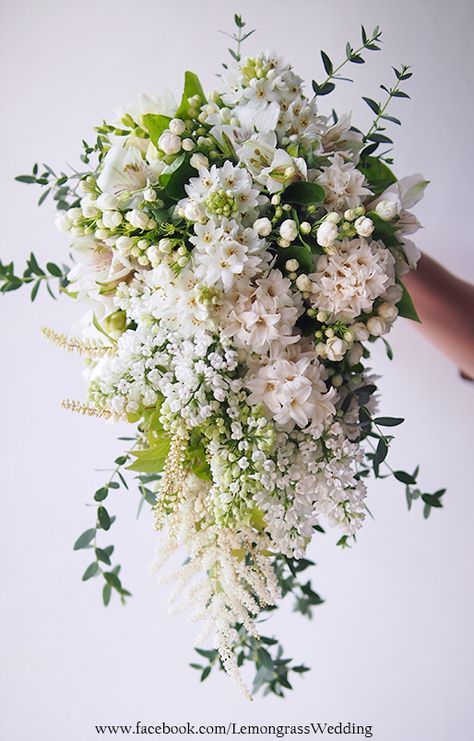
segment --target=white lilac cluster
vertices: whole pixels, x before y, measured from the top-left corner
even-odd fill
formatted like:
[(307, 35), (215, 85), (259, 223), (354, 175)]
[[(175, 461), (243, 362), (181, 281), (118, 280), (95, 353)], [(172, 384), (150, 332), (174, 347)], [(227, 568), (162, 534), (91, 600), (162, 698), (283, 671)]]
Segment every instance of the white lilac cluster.
[[(91, 408), (137, 422), (144, 449), (137, 451), (136, 471), (144, 454), (149, 469), (156, 449), (156, 470), (165, 465), (157, 494), (157, 523), (169, 533), (168, 550), (183, 546), (190, 561), (177, 573), (185, 601), (198, 605), (196, 614), (209, 620), (226, 669), (236, 676), (232, 655), (235, 621), (254, 631), (252, 620), (260, 605), (274, 603), (277, 593), (269, 552), (301, 558), (320, 522), (338, 528), (344, 536), (353, 535), (364, 522), (366, 489), (359, 472), (364, 460), (357, 390), (370, 382), (363, 365), (368, 342), (388, 332), (399, 312), (403, 273), (416, 264), (417, 250), (407, 237), (420, 225), (409, 210), (422, 195), (426, 182), (420, 175), (398, 181), (383, 160), (363, 155), (361, 137), (345, 115), (335, 122), (322, 115), (287, 62), (274, 54), (261, 54), (231, 65), (222, 77), (222, 88), (206, 97), (196, 76), (187, 72), (184, 100), (142, 98), (138, 107), (127, 109), (118, 123), (104, 129), (99, 166), (81, 181), (81, 201), (58, 218), (58, 227), (70, 235), (75, 262), (68, 291), (88, 306), (87, 338), (102, 337), (108, 348), (103, 357), (90, 359), (87, 372)], [(366, 412), (374, 407), (372, 398), (363, 405)], [(171, 452), (163, 465), (163, 446)]]

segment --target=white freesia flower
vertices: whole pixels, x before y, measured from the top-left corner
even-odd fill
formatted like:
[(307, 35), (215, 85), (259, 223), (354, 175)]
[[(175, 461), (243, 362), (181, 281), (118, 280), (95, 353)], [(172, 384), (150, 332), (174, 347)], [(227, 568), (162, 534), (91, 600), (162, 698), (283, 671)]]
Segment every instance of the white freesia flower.
[(354, 164), (350, 161), (346, 161), (341, 154), (335, 154), (331, 159), (331, 163), (328, 167), (323, 167), (321, 173), (316, 177), (316, 181), (323, 186), (325, 193), (325, 204), (329, 209), (337, 211), (343, 211), (349, 208), (354, 208), (360, 205), (363, 198), (371, 194), (370, 189), (366, 187), (366, 182), (363, 174), (355, 168)]

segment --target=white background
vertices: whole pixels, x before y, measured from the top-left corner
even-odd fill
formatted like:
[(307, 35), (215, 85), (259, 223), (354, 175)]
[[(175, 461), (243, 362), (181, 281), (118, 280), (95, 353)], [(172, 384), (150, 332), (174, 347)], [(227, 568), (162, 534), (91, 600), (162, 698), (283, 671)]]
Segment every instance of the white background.
[[(61, 397), (84, 398), (80, 361), (45, 344), (38, 332), (42, 322), (64, 331), (80, 314), (67, 299), (55, 304), (42, 295), (34, 306), (19, 292), (1, 300), (2, 480), (1, 551), (1, 692), (0, 737), (6, 741), (85, 741), (96, 738), (94, 723), (181, 722), (300, 723), (350, 721), (373, 724), (378, 741), (468, 741), (472, 736), (469, 686), (473, 681), (472, 483), (472, 388), (458, 378), (457, 371), (404, 319), (390, 337), (397, 357), (391, 365), (379, 351), (373, 365), (382, 374), (383, 412), (407, 417), (392, 451), (393, 466), (411, 469), (420, 461), (425, 490), (448, 486), (444, 509), (424, 522), (420, 506), (408, 514), (402, 485), (388, 480), (370, 484), (370, 506), (376, 520), (367, 522), (354, 549), (341, 552), (332, 533), (313, 544), (315, 586), (327, 600), (311, 623), (284, 609), (273, 623), (289, 654), (313, 667), (286, 701), (265, 698), (248, 705), (222, 675), (200, 685), (193, 670), (187, 669), (195, 627), (183, 617), (167, 617), (166, 588), (159, 588), (148, 573), (157, 537), (147, 512), (136, 522), (137, 493), (116, 493), (112, 507), (119, 517), (111, 533), (124, 568), (124, 582), (135, 595), (127, 606), (101, 607), (98, 582), (80, 583), (88, 557), (71, 549), (77, 535), (92, 524), (93, 512), (85, 506), (104, 477), (92, 469), (108, 466), (121, 449), (116, 428), (59, 410)], [(52, 207), (35, 208), (36, 190), (12, 181), (16, 174), (28, 171), (37, 158), (61, 169), (64, 159), (76, 165), (81, 138), (93, 140), (92, 127), (141, 91), (159, 92), (167, 86), (180, 96), (184, 68), (196, 70), (209, 90), (228, 46), (216, 29), (230, 29), (233, 5), (221, 2), (90, 0), (3, 0), (0, 37), (1, 157), (2, 261), (13, 257), (20, 267), (30, 249), (42, 260), (66, 256), (66, 240), (54, 231)], [(426, 228), (417, 238), (421, 247), (457, 273), (472, 278), (472, 5), (466, 0), (287, 2), (241, 0), (237, 9), (259, 32), (246, 44), (249, 52), (273, 47), (288, 56), (301, 76), (323, 80), (320, 47), (338, 60), (348, 39), (358, 41), (360, 21), (370, 29), (378, 22), (384, 31), (384, 52), (368, 54), (368, 64), (350, 67), (358, 85), (340, 84), (325, 105), (353, 111), (356, 124), (365, 128), (371, 115), (360, 95), (378, 96), (378, 83), (390, 81), (390, 64), (411, 63), (416, 73), (407, 85), (413, 101), (400, 101), (391, 110), (404, 121), (396, 132), (396, 171), (401, 175), (421, 170), (432, 182), (418, 213)]]

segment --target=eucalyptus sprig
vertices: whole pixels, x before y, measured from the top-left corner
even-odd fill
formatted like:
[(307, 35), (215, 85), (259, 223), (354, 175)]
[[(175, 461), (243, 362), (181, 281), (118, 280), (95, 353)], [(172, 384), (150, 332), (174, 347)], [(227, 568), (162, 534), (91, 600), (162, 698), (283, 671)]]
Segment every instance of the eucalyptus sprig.
[[(220, 32), (233, 40), (236, 44), (236, 49), (234, 50), (228, 47), (228, 52), (235, 61), (240, 62), (241, 58), (241, 44), (254, 33), (256, 29), (245, 32), (243, 30), (246, 24), (243, 20), (241, 15), (237, 14), (234, 14), (234, 22), (237, 30), (230, 34), (224, 31)], [(227, 65), (223, 63), (223, 67), (227, 69)]]
[(104, 581), (102, 591), (102, 597), (105, 607), (109, 604), (113, 590), (119, 595), (122, 603), (132, 594), (123, 587), (119, 574), (121, 569), (120, 565), (112, 566), (111, 557), (114, 551), (114, 545), (98, 546), (98, 536), (101, 531), (108, 532), (116, 518), (110, 515), (108, 510), (103, 503), (108, 497), (111, 491), (120, 489), (121, 485), (128, 490), (128, 484), (122, 472), (123, 467), (131, 460), (130, 455), (126, 453), (115, 459), (115, 467), (106, 483), (95, 492), (93, 505), (96, 511), (95, 518), (95, 526), (85, 531), (79, 536), (74, 545), (74, 550), (92, 550), (95, 558), (87, 567), (82, 577), (83, 582), (99, 575)]
[(321, 56), (324, 68), (327, 74), (326, 80), (318, 84), (314, 79), (312, 85), (316, 97), (330, 94), (335, 88), (335, 81), (345, 81), (352, 82), (353, 80), (338, 74), (347, 63), (362, 64), (366, 62), (361, 55), (364, 50), (373, 51), (379, 51), (380, 47), (378, 44), (382, 43), (381, 38), (382, 33), (377, 25), (369, 36), (363, 26), (361, 26), (361, 37), (362, 43), (358, 48), (354, 49), (349, 41), (347, 42), (345, 50), (346, 55), (342, 62), (335, 66), (327, 53), (321, 50)]
[[(423, 492), (418, 485), (419, 466), (417, 466), (412, 474), (402, 470), (394, 470), (387, 460), (393, 436), (385, 432), (383, 428), (393, 428), (403, 423), (404, 419), (399, 417), (383, 416), (374, 417), (368, 407), (369, 400), (378, 388), (374, 384), (366, 384), (349, 393), (344, 400), (341, 406), (342, 412), (347, 411), (352, 399), (356, 399), (359, 407), (359, 424), (361, 431), (361, 440), (367, 440), (373, 452), (367, 453), (367, 458), (371, 461), (373, 475), (377, 478), (385, 478), (392, 475), (398, 482), (404, 483), (408, 509), (412, 509), (412, 502), (420, 498), (424, 505), (423, 512), (424, 519), (428, 518), (432, 510), (443, 507), (442, 498), (446, 491), (445, 487), (433, 493)], [(368, 467), (362, 467), (357, 474), (357, 478), (365, 478), (370, 475), (371, 471)], [(388, 473), (386, 474), (381, 473), (381, 465)]]
[(0, 292), (5, 293), (20, 289), (25, 286), (31, 286), (31, 301), (35, 300), (42, 284), (44, 284), (49, 294), (53, 299), (57, 298), (53, 290), (53, 285), (60, 292), (65, 290), (69, 283), (67, 276), (70, 268), (66, 265), (61, 265), (51, 262), (46, 263), (45, 268), (41, 268), (34, 254), (32, 252), (27, 261), (26, 267), (21, 274), (16, 274), (13, 261), (4, 265), (0, 259)]
[(397, 125), (401, 125), (401, 121), (396, 117), (387, 114), (386, 111), (393, 98), (410, 98), (408, 94), (400, 89), (401, 82), (410, 78), (412, 74), (408, 65), (402, 65), (400, 69), (393, 68), (396, 79), (395, 84), (389, 88), (382, 84), (381, 89), (387, 93), (387, 97), (384, 102), (380, 102), (368, 97), (363, 97), (363, 99), (376, 116), (369, 129), (363, 137), (363, 144), (371, 143), (363, 150), (363, 156), (371, 155), (377, 148), (381, 144), (392, 144), (393, 140), (385, 134), (386, 128), (380, 123), (386, 121)]

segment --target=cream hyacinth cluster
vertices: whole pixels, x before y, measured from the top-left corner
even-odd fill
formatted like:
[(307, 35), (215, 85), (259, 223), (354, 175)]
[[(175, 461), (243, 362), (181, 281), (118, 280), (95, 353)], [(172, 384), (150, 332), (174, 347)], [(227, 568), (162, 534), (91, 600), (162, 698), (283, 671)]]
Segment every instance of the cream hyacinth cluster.
[(184, 94), (179, 105), (169, 93), (161, 98), (143, 97), (114, 123), (98, 127), (97, 166), (79, 177), (79, 196), (60, 210), (56, 226), (67, 234), (75, 263), (68, 275), (67, 292), (86, 308), (81, 342), (47, 330), (48, 339), (86, 355), (89, 398), (87, 413), (127, 420), (138, 427), (137, 444), (129, 454), (132, 470), (154, 478), (155, 524), (161, 532), (160, 564), (178, 549), (187, 562), (169, 577), (174, 583), (173, 606), (190, 608), (193, 619), (205, 620), (201, 637), (212, 636), (224, 667), (246, 694), (233, 648), (239, 639), (238, 625), (256, 637), (255, 616), (278, 601), (280, 590), (274, 566), (276, 558), (302, 559), (314, 534), (326, 526), (337, 529), (342, 545), (362, 527), (367, 513), (365, 478), (373, 464), (377, 476), (387, 439), (381, 434), (376, 454), (365, 445), (375, 414), (374, 380), (365, 366), (371, 342), (388, 333), (399, 314), (411, 316), (414, 310), (402, 282), (404, 273), (417, 265), (418, 252), (408, 236), (420, 226), (409, 210), (421, 198), (426, 182), (419, 174), (397, 180), (384, 159), (373, 155), (374, 143), (351, 125), (350, 116), (329, 117), (319, 110), (319, 95), (310, 96), (288, 62), (275, 53), (262, 53), (244, 59), (237, 54), (222, 76), (218, 90), (206, 96), (195, 73), (186, 73)]

